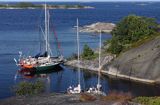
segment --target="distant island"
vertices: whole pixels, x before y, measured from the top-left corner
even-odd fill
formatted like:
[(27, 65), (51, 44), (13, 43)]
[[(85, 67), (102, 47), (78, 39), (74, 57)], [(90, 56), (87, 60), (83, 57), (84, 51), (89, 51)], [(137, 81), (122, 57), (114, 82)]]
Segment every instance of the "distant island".
[[(44, 4), (35, 4), (28, 2), (18, 2), (20, 3), (12, 4), (0, 4), (0, 9), (39, 9), (44, 8)], [(76, 5), (78, 4), (72, 5), (67, 5), (69, 4), (63, 5), (59, 5), (47, 4), (47, 7), (50, 9), (92, 9), (95, 8), (90, 6)]]

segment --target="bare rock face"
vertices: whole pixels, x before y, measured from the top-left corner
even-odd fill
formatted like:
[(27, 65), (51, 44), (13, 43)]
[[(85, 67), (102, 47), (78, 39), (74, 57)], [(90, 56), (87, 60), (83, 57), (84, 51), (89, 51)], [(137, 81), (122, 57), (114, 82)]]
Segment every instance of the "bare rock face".
[(160, 82), (160, 37), (158, 37), (153, 40), (142, 45), (136, 48), (134, 48), (122, 54), (111, 63), (111, 64), (104, 67), (106, 70), (110, 70), (111, 67), (113, 70), (117, 70), (117, 73), (129, 76), (140, 78), (154, 80), (157, 82)]
[(112, 23), (108, 23), (96, 22), (98, 23), (94, 23), (90, 25), (86, 25), (83, 27), (81, 27), (80, 32), (99, 32), (100, 30), (105, 33), (110, 33), (116, 26), (116, 25)]
[[(99, 68), (99, 58), (95, 58), (97, 59), (87, 60), (80, 60), (80, 62), (79, 66), (77, 60), (74, 60), (68, 61), (64, 64), (74, 67), (80, 67), (80, 68), (89, 70), (93, 71), (97, 71)], [(110, 62), (115, 58), (115, 55), (111, 55), (107, 54), (109, 55), (101, 55), (101, 66), (102, 66), (109, 63)]]

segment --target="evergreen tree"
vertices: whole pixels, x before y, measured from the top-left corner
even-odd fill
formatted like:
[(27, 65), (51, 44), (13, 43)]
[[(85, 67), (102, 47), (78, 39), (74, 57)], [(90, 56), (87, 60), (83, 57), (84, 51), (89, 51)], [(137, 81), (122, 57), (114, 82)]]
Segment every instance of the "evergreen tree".
[(156, 23), (155, 19), (151, 18), (143, 17), (134, 15), (130, 15), (126, 17), (121, 20), (117, 25), (115, 29), (111, 32), (112, 36), (111, 42), (110, 40), (109, 43), (110, 41), (110, 46), (108, 50), (112, 53), (114, 54), (118, 54), (125, 49), (126, 49), (132, 46), (132, 43), (139, 41), (139, 40), (144, 38), (145, 37), (150, 37), (150, 36), (155, 34), (157, 29), (158, 24)]
[(86, 44), (85, 44), (83, 49), (82, 58), (87, 59), (88, 59), (88, 60), (93, 58), (94, 54), (94, 51)]

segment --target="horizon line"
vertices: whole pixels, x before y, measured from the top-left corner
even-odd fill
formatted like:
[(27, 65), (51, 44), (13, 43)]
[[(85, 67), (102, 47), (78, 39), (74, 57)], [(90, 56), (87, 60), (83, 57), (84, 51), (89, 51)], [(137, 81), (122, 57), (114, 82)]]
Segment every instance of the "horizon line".
[[(127, 0), (127, 1), (126, 0), (122, 0), (112, 1), (113, 0), (106, 1), (100, 0), (102, 1), (97, 1), (93, 0), (89, 1), (69, 1), (71, 0), (65, 1), (59, 1), (55, 0), (57, 1), (47, 1), (45, 2), (85, 2), (83, 3), (87, 2), (86, 3), (88, 2), (160, 2), (160, 1), (156, 0), (153, 1), (149, 0), (142, 1), (138, 1), (134, 0), (136, 1), (131, 0)], [(14, 0), (2, 1), (0, 0), (0, 2), (44, 2), (46, 1), (45, 0), (42, 1), (38, 0), (30, 0), (32, 1), (25, 0), (21, 1), (17, 0), (13, 1)]]
[(115, 1), (111, 0), (97, 0), (99, 1), (95, 0), (85, 0), (87, 1), (83, 0), (79, 0), (75, 1), (71, 0), (0, 0), (0, 2), (160, 2), (160, 0), (113, 0)]

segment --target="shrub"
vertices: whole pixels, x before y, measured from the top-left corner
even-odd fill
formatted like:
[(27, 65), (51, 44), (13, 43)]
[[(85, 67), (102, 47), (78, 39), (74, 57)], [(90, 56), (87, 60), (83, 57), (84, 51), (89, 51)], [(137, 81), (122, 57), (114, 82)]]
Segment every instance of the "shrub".
[(94, 59), (96, 57), (96, 53), (95, 55), (94, 52), (86, 43), (84, 46), (82, 55), (81, 55), (83, 59), (88, 59), (86, 60)]
[(35, 83), (27, 82), (20, 82), (15, 88), (14, 86), (14, 91), (16, 94), (17, 95), (33, 95), (38, 94), (43, 92), (45, 87), (43, 83), (44, 82), (36, 81)]

